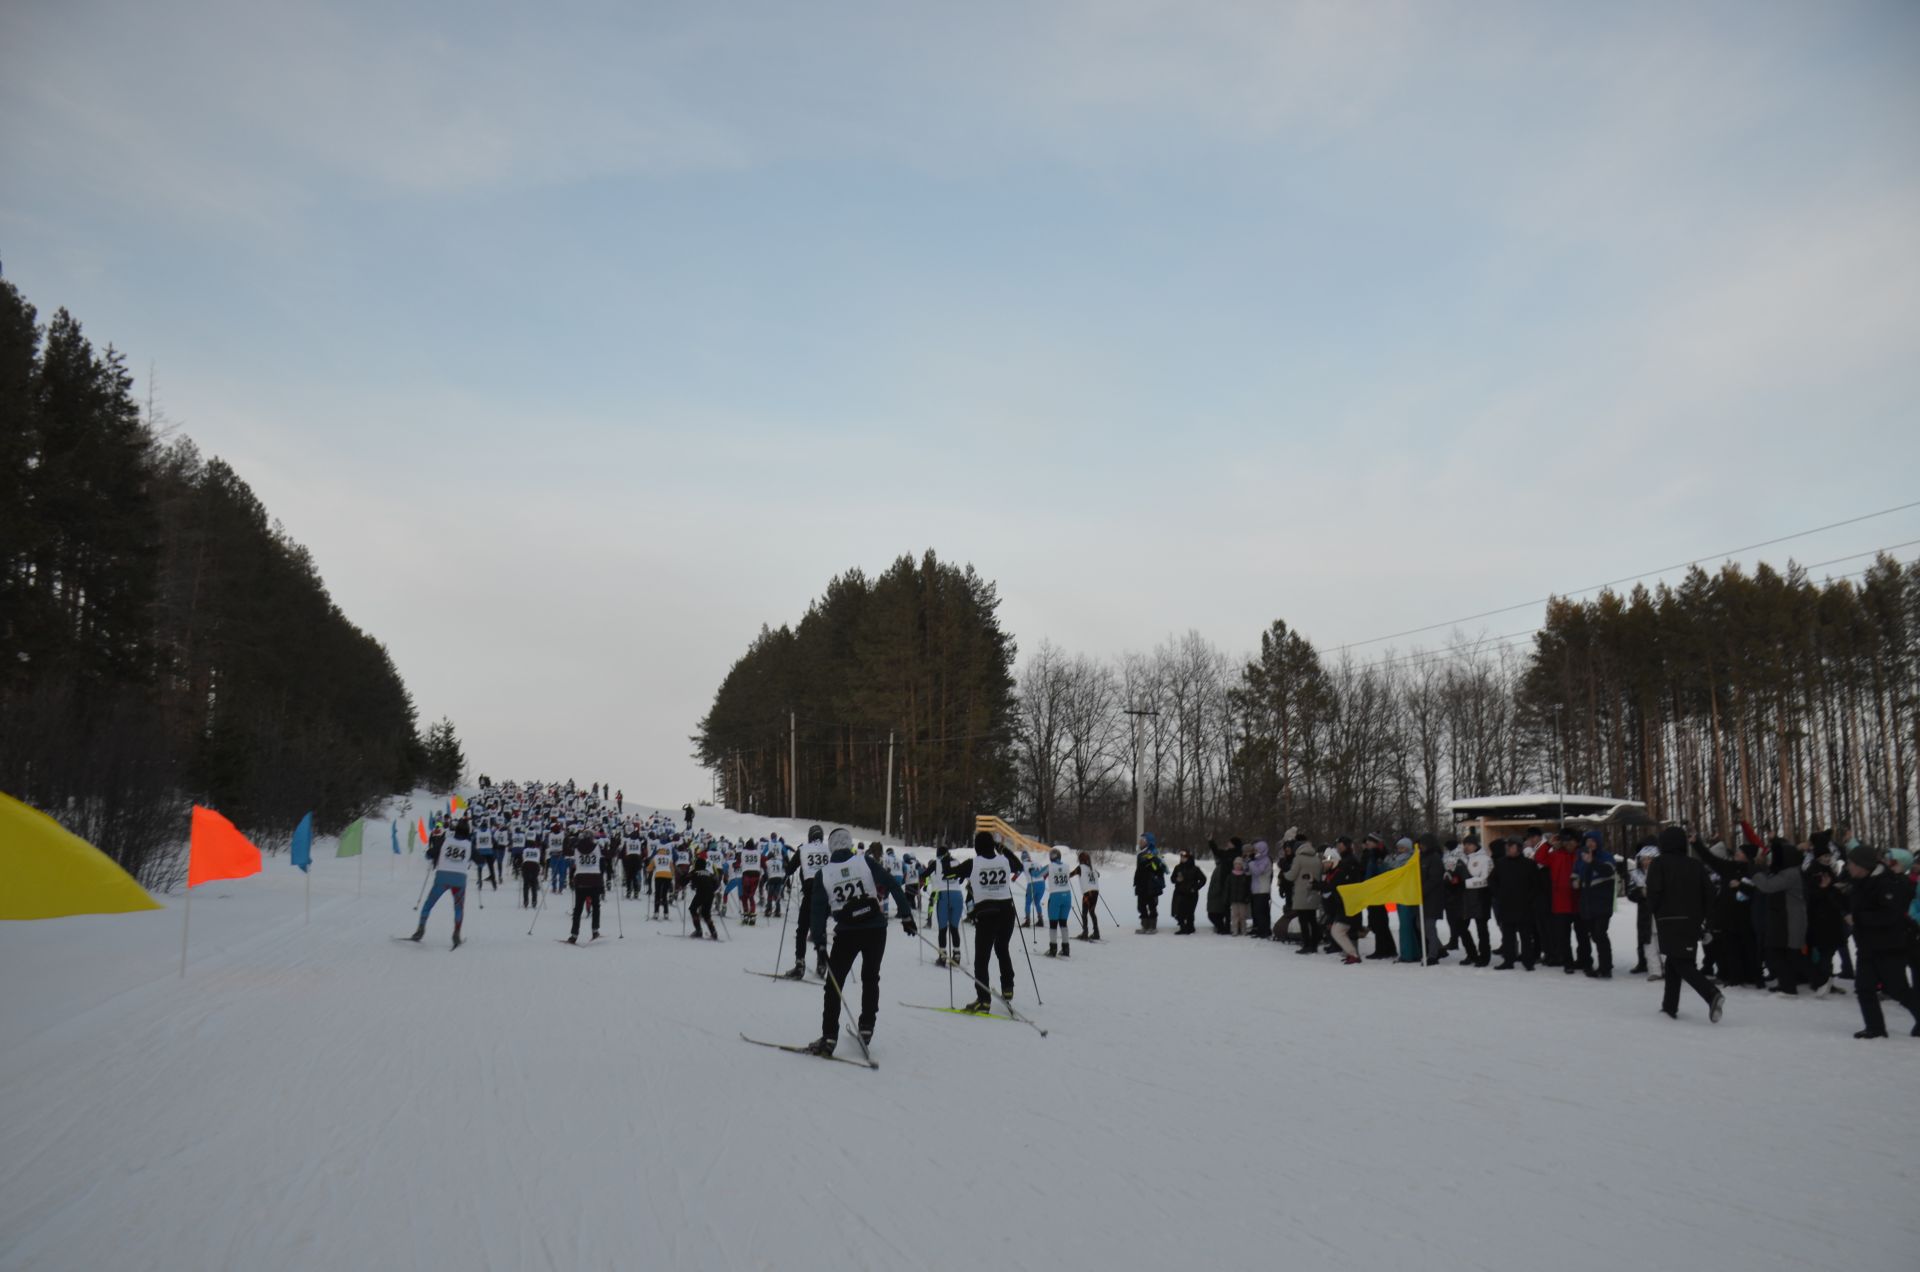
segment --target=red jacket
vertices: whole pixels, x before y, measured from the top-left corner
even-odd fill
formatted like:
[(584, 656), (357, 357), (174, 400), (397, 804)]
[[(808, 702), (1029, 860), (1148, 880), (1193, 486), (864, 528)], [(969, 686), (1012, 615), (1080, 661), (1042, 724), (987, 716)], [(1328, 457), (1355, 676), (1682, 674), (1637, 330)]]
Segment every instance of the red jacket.
[(1545, 855), (1551, 882), (1551, 913), (1570, 915), (1576, 913), (1577, 905), (1572, 879), (1578, 855), (1573, 851), (1554, 847)]

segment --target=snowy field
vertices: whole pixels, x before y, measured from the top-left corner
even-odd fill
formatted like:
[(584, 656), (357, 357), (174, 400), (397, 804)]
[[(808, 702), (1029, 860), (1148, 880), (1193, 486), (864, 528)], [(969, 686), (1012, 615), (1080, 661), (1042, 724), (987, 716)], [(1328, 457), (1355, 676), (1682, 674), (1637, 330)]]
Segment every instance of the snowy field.
[(1718, 1028), (1691, 997), (1676, 1024), (1656, 1015), (1658, 988), (1643, 982), (1300, 958), (1273, 943), (1131, 932), (1130, 895), (1108, 894), (1124, 925), (1064, 962), (1036, 957), (1041, 1003), (1022, 959), (1015, 1004), (1051, 1029), (902, 1009), (901, 1001), (946, 1005), (950, 981), (895, 924), (888, 942), (875, 1072), (747, 1046), (738, 1033), (803, 1044), (819, 1032), (820, 990), (741, 974), (783, 966), (778, 924), (730, 928), (731, 943), (690, 942), (630, 904), (597, 948), (567, 949), (561, 912), (530, 920), (507, 885), (468, 911), (468, 946), (450, 953), (445, 901), (423, 946), (405, 945), (422, 859), (391, 859), (373, 826), (358, 898), (354, 864), (317, 847), (311, 924), (302, 925), (302, 877), (280, 857), (261, 875), (196, 892), (189, 975), (178, 978), (179, 909), (0, 926), (0, 1269), (916, 1269), (1352, 1268), (1888, 1270), (1920, 1267), (1920, 1147), (1909, 1119), (1920, 1041), (1857, 1042), (1851, 998), (1785, 1003), (1736, 992)]

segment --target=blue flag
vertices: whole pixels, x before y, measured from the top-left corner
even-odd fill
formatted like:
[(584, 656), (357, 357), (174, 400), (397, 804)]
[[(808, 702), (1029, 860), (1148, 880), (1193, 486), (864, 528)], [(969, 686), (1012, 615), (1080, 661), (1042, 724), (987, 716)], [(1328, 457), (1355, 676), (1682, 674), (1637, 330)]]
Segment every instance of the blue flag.
[(294, 831), (290, 851), (290, 862), (304, 872), (308, 870), (311, 862), (312, 814), (308, 813), (302, 819)]
[(401, 855), (401, 850), (399, 839), (397, 822), (390, 822), (390, 832), (391, 850), (394, 855)]

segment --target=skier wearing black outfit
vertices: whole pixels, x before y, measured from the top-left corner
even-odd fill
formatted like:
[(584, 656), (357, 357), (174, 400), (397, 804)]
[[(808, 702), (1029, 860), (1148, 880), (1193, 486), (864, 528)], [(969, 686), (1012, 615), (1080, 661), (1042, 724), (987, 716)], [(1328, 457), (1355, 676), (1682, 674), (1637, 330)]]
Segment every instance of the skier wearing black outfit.
[(571, 934), (567, 943), (578, 943), (583, 910), (591, 912), (591, 939), (598, 939), (604, 886), (602, 873), (604, 852), (600, 844), (588, 834), (577, 833), (569, 836), (565, 852), (573, 864), (572, 874), (575, 899), (573, 908)]
[[(799, 899), (799, 913), (804, 921), (795, 925), (794, 966), (784, 977), (800, 981), (805, 976), (805, 949), (812, 927), (810, 919), (820, 872), (829, 862), (831, 853), (819, 825), (809, 827), (807, 843), (799, 851), (799, 868), (801, 876), (801, 895)], [(816, 944), (816, 967), (823, 976), (827, 968), (827, 954), (823, 944)]]
[(1720, 1021), (1725, 998), (1696, 966), (1696, 949), (1713, 899), (1711, 882), (1706, 866), (1690, 855), (1686, 832), (1678, 826), (1667, 826), (1658, 835), (1659, 855), (1647, 870), (1647, 900), (1653, 911), (1664, 964), (1663, 1014), (1676, 1019), (1683, 980), (1710, 1004), (1710, 1020)]
[(975, 834), (975, 857), (961, 867), (961, 874), (968, 879), (974, 900), (973, 916), (975, 925), (974, 973), (976, 998), (965, 1010), (986, 1012), (992, 1003), (987, 989), (990, 959), (997, 954), (1001, 975), (1001, 995), (1005, 1000), (1012, 997), (1015, 975), (1009, 947), (1017, 921), (1013, 889), (1022, 872), (1018, 858), (997, 843), (992, 834), (984, 831)]
[(713, 901), (719, 886), (719, 880), (710, 866), (706, 850), (696, 851), (691, 868), (690, 880), (693, 896), (687, 912), (692, 924), (691, 938), (701, 938), (703, 922), (709, 939), (719, 940), (719, 935), (713, 923)]
[(861, 962), (862, 1000), (857, 1025), (862, 1046), (872, 1041), (879, 1006), (880, 970), (885, 948), (887, 918), (882, 908), (883, 898), (890, 898), (899, 908), (902, 929), (909, 935), (917, 935), (917, 926), (901, 886), (890, 872), (853, 848), (851, 834), (837, 827), (827, 841), (828, 859), (817, 874), (806, 913), (808, 931), (817, 949), (828, 946), (827, 918), (835, 919), (823, 1001), (822, 1036), (806, 1049), (816, 1055), (832, 1056), (838, 1040), (842, 989), (856, 959)]

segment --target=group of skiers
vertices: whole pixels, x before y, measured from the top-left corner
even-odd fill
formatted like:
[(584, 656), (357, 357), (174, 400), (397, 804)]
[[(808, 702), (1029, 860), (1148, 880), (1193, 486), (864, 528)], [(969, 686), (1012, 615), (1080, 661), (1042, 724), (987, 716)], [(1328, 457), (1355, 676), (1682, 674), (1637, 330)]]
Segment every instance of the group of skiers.
[[(1885, 1037), (1882, 996), (1908, 1008), (1920, 1038), (1920, 908), (1913, 855), (1863, 846), (1841, 827), (1797, 842), (1763, 836), (1742, 820), (1740, 842), (1705, 844), (1673, 825), (1644, 840), (1628, 858), (1617, 858), (1600, 830), (1536, 829), (1483, 844), (1474, 836), (1442, 842), (1437, 835), (1340, 837), (1323, 846), (1289, 827), (1276, 854), (1265, 841), (1207, 841), (1208, 871), (1186, 850), (1169, 869), (1152, 834), (1143, 835), (1136, 851), (1134, 882), (1142, 932), (1156, 931), (1162, 894), (1170, 887), (1177, 934), (1194, 934), (1201, 900), (1215, 933), (1296, 942), (1298, 954), (1337, 953), (1347, 965), (1376, 960), (1438, 964), (1460, 950), (1465, 967), (1500, 969), (1551, 967), (1597, 979), (1613, 977), (1612, 921), (1620, 899), (1634, 908), (1634, 973), (1665, 982), (1661, 1011), (1677, 1019), (1683, 983), (1703, 996), (1716, 1023), (1725, 1009), (1724, 986), (1749, 985), (1788, 997), (1823, 990), (1835, 979), (1852, 979), (1864, 1021), (1857, 1038)], [(1349, 906), (1340, 889), (1409, 866), (1417, 857), (1421, 904)], [(1496, 951), (1489, 920), (1500, 930)]]

